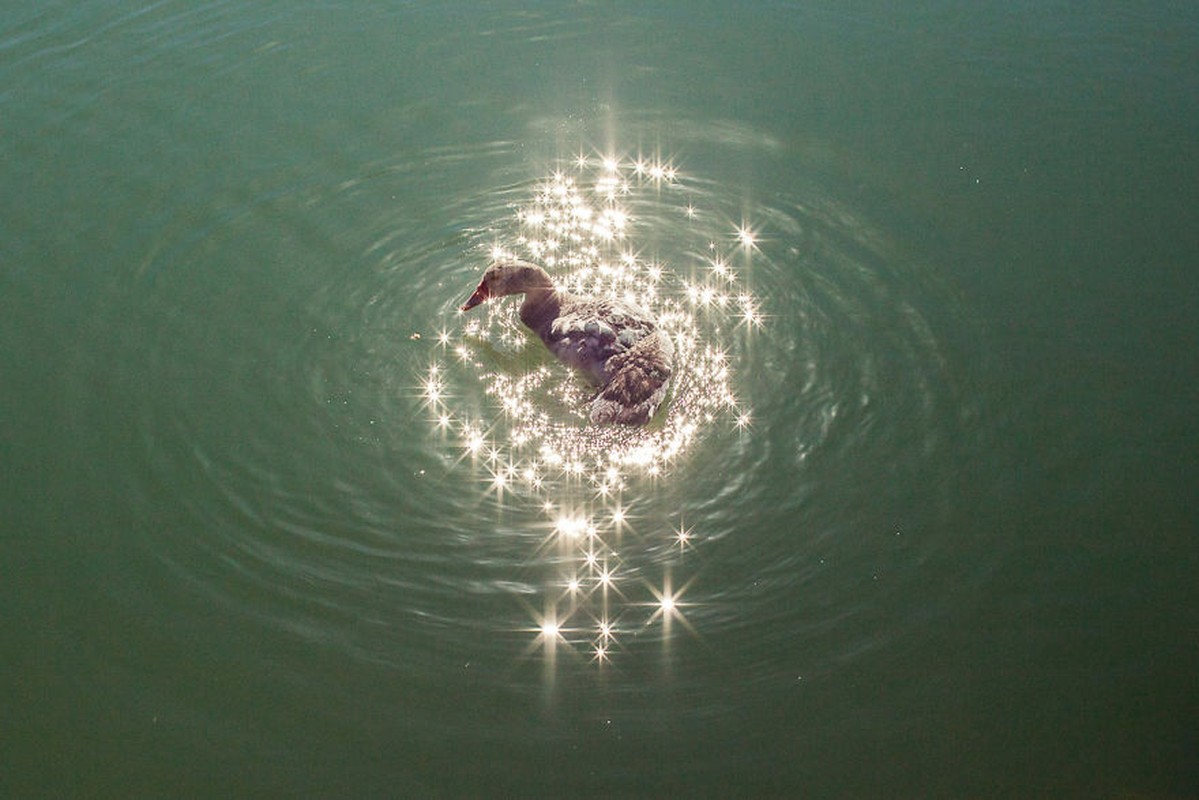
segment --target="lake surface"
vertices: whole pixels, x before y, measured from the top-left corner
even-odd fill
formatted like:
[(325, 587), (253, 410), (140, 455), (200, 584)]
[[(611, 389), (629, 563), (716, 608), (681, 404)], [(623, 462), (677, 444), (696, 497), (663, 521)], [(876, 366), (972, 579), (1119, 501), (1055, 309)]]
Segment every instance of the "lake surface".
[[(1183, 3), (847, 4), (527, 4), (128, 2), (14, 4), (0, 12), (0, 458), (5, 472), (0, 497), (0, 792), (7, 796), (406, 796), (1189, 797), (1199, 793), (1199, 545), (1199, 355), (1199, 8)], [(676, 344), (676, 371), (669, 402), (646, 429), (595, 428), (584, 417), (591, 390), (518, 325), (513, 299), (458, 312), (496, 254), (542, 262), (565, 286), (647, 305)]]

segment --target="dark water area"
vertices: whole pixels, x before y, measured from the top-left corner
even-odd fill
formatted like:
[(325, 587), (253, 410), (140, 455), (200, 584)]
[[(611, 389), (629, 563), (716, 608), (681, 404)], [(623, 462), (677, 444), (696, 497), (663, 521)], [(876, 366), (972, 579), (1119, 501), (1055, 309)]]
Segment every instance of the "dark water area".
[[(0, 655), (0, 792), (7, 796), (485, 796), (1190, 797), (1199, 792), (1199, 605), (1196, 525), (1199, 290), (1199, 12), (1187, 4), (670, 4), (653, 10), (598, 4), (132, 3), (109, 0), (0, 10)], [(581, 412), (591, 391), (516, 323), (514, 301), (457, 312), (497, 251), (541, 262), (560, 283), (645, 304), (674, 339), (679, 367), (667, 406), (645, 430), (595, 429)]]

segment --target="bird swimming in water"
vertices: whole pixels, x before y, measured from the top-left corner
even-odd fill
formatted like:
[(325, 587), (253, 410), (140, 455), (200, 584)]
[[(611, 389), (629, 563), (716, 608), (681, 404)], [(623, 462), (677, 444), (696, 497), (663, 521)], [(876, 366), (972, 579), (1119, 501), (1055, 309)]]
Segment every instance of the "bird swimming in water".
[(645, 311), (633, 305), (609, 299), (581, 297), (556, 288), (549, 274), (537, 265), (517, 260), (503, 260), (490, 264), (477, 288), (460, 309), (466, 312), (488, 299), (524, 293), (519, 315), (522, 322), (540, 337), (550, 351), (562, 361), (580, 370), (600, 390), (590, 404), (590, 422), (641, 425), (649, 421), (666, 396), (673, 369), (673, 345)]

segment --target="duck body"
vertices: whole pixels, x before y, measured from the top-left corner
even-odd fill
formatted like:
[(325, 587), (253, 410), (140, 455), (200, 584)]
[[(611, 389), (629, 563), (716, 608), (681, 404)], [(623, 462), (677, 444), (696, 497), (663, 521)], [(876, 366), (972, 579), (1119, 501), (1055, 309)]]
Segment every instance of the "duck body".
[(490, 264), (480, 284), (462, 308), (463, 312), (490, 298), (523, 293), (525, 297), (520, 309), (520, 318), (559, 360), (579, 370), (599, 391), (591, 403), (589, 415), (592, 422), (638, 425), (648, 422), (665, 398), (673, 370), (673, 344), (645, 311), (631, 304), (606, 299), (581, 297), (556, 289), (549, 275), (538, 266), (517, 260)]

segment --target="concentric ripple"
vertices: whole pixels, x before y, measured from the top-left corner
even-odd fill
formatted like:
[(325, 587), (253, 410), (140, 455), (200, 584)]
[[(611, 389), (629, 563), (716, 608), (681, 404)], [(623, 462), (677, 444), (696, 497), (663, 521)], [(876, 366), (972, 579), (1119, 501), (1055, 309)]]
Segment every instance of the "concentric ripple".
[[(516, 669), (554, 664), (557, 677), (636, 674), (664, 662), (680, 680), (685, 668), (672, 660), (695, 644), (742, 654), (763, 680), (773, 673), (772, 640), (813, 642), (809, 673), (839, 660), (843, 641), (860, 654), (921, 627), (944, 607), (940, 596), (919, 607), (885, 602), (893, 618), (878, 626), (874, 591), (898, 594), (956, 549), (943, 532), (969, 464), (971, 388), (955, 380), (944, 344), (961, 334), (951, 302), (867, 220), (819, 188), (788, 179), (787, 188), (755, 202), (734, 170), (712, 179), (679, 172), (671, 162), (587, 157), (529, 171), (508, 141), (382, 160), (343, 182), (307, 181), (227, 206), (213, 199), (210, 224), (196, 234), (190, 221), (163, 226), (131, 290), (117, 281), (102, 294), (83, 338), (111, 328), (121, 334), (84, 348), (64, 395), (88, 410), (99, 386), (126, 403), (132, 436), (94, 442), (95, 469), (122, 475), (122, 494), (138, 508), (142, 561), (124, 566), (152, 577), (161, 629), (220, 608), (279, 638), (417, 676), (463, 666), (505, 684)], [(518, 298), (499, 299), (463, 315), (456, 311), (496, 254), (540, 262), (571, 292), (633, 300), (655, 316), (676, 346), (676, 382), (654, 421), (642, 428), (590, 425), (584, 412), (594, 390), (518, 322)], [(398, 184), (415, 196), (444, 191), (435, 208), (390, 202)], [(691, 142), (687, 157), (720, 169), (720, 155)], [(183, 200), (164, 219), (191, 220)]]
[[(704, 239), (683, 179), (671, 164), (582, 156), (537, 184), (529, 200), (515, 209), (480, 262), (514, 256), (545, 265), (559, 287), (576, 294), (630, 302), (648, 310), (675, 345), (675, 376), (665, 405), (647, 427), (591, 425), (585, 411), (595, 389), (554, 359), (518, 319), (518, 301), (492, 301), (473, 315), (446, 318), (419, 386), (431, 432), (458, 454), (465, 468), (478, 470), (485, 487), (502, 504), (508, 495), (541, 508), (548, 532), (538, 556), (549, 568), (543, 611), (536, 611), (532, 632), (549, 651), (560, 641), (589, 650), (595, 661), (604, 663), (624, 633), (681, 617), (680, 591), (667, 579), (638, 587), (627, 580), (635, 570), (619, 549), (628, 523), (626, 507), (671, 472), (699, 440), (716, 428), (748, 430), (752, 420), (749, 401), (739, 395), (730, 352), (737, 337), (752, 336), (764, 319), (744, 274), (756, 247), (750, 228), (732, 229), (723, 243)], [(639, 210), (652, 206), (655, 217), (675, 217), (669, 228), (671, 260), (647, 249), (638, 231)], [(639, 546), (657, 551), (667, 544), (684, 554), (695, 533), (680, 520), (651, 520), (657, 535), (642, 539)]]

